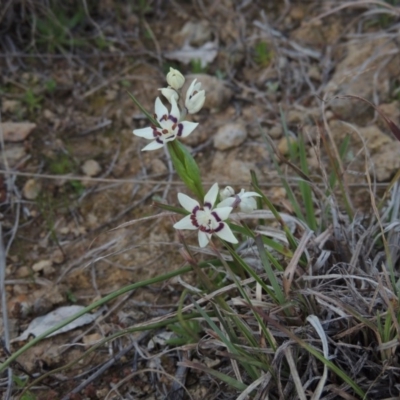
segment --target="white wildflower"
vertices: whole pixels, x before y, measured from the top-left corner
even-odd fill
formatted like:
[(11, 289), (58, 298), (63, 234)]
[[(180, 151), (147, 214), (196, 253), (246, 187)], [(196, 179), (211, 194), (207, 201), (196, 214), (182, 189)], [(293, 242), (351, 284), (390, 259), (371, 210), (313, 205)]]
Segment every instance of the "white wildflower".
[(178, 136), (184, 138), (191, 134), (193, 130), (197, 127), (198, 123), (195, 123), (187, 121), (180, 121), (180, 112), (178, 106), (174, 97), (171, 97), (171, 111), (169, 114), (167, 109), (162, 103), (158, 96), (155, 102), (155, 117), (161, 127), (153, 125), (149, 127), (134, 130), (132, 134), (153, 141), (142, 149), (142, 151), (156, 150), (164, 146), (168, 142), (175, 140)]
[(199, 202), (182, 193), (178, 193), (178, 199), (183, 208), (184, 208), (191, 213), (178, 222), (174, 224), (174, 228), (179, 229), (198, 230), (198, 238), (200, 247), (206, 247), (211, 238), (212, 234), (215, 234), (222, 239), (231, 243), (238, 243), (229, 226), (223, 221), (227, 219), (232, 210), (232, 207), (225, 207), (213, 208), (213, 207), (218, 195), (218, 185), (216, 182), (205, 195), (203, 207), (199, 203)]

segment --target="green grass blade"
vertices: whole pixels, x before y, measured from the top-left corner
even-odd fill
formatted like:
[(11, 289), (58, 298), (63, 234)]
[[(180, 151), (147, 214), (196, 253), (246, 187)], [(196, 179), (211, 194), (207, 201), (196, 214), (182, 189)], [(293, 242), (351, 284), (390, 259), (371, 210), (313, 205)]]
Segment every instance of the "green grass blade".
[(265, 250), (264, 244), (260, 236), (256, 236), (255, 240), (261, 261), (264, 268), (267, 274), (269, 280), (274, 290), (275, 296), (279, 305), (285, 304), (286, 300), (285, 296), (273, 271)]
[[(299, 188), (302, 195), (303, 203), (305, 207), (306, 213), (306, 219), (308, 226), (311, 230), (316, 231), (318, 227), (318, 224), (316, 219), (313, 198), (313, 194), (309, 183), (300, 178), (299, 184)], [(301, 135), (298, 140), (298, 146), (300, 159), (301, 169), (304, 174), (309, 175), (309, 170), (307, 160), (306, 150), (304, 140), (304, 139)]]

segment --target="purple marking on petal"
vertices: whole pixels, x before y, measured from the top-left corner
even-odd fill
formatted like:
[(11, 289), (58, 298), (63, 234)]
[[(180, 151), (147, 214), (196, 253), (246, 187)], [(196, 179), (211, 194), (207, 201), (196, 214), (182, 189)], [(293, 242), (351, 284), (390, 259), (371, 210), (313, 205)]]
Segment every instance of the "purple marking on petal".
[(164, 140), (163, 142), (162, 138), (158, 137), (154, 140), (158, 143), (163, 144), (164, 144)]
[(195, 213), (200, 210), (200, 206), (198, 204), (197, 207), (196, 205), (192, 211), (193, 214), (197, 214)]
[(190, 219), (193, 225), (194, 226), (200, 229), (201, 231), (201, 228), (198, 223), (196, 216), (193, 214), (191, 214), (190, 217)]
[(212, 230), (205, 226), (201, 225), (198, 229), (203, 232), (208, 233), (210, 233), (211, 235), (212, 231)]
[(169, 119), (175, 123), (179, 122), (178, 121), (178, 119), (172, 115), (169, 115), (168, 118)]
[(153, 127), (153, 135), (156, 139), (156, 137), (159, 137), (163, 134), (161, 133), (160, 133), (156, 127)]
[(226, 223), (220, 222), (218, 226), (214, 231), (215, 232), (219, 232), (224, 228), (225, 224)]
[(204, 202), (204, 207), (208, 207), (206, 208), (210, 209), (212, 208), (212, 204), (208, 202), (206, 202), (205, 204)]
[(183, 124), (179, 123), (181, 124), (178, 124), (178, 131), (177, 135), (179, 138), (182, 134), (183, 130)]
[(220, 222), (221, 220), (221, 219), (218, 214), (214, 211), (210, 213), (212, 214), (210, 215), (213, 215), (217, 222)]

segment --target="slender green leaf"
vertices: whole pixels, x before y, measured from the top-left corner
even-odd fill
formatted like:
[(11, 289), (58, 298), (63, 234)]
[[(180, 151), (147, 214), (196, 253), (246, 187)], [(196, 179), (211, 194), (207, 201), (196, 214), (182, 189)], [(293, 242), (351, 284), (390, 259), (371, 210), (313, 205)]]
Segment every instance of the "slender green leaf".
[(158, 122), (153, 116), (153, 115), (148, 112), (136, 98), (134, 95), (129, 92), (128, 93), (129, 95), (134, 102), (143, 113), (154, 126), (160, 127), (159, 123)]
[(283, 305), (286, 301), (285, 296), (275, 275), (273, 271), (265, 250), (264, 244), (260, 236), (256, 236), (255, 240), (260, 258), (263, 266), (267, 274), (269, 280), (274, 290), (276, 299), (277, 299), (279, 305)]

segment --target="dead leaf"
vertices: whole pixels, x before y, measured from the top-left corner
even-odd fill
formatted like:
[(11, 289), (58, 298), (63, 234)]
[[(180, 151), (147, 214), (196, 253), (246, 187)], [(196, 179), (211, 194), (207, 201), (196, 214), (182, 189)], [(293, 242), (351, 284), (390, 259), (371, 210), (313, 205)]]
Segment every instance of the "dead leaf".
[(194, 60), (199, 60), (202, 68), (206, 67), (209, 64), (214, 61), (218, 53), (218, 46), (217, 42), (207, 42), (198, 48), (192, 47), (189, 43), (185, 43), (180, 50), (171, 51), (164, 54), (166, 58), (178, 61), (184, 64), (188, 64)]
[(26, 122), (6, 122), (1, 124), (1, 128), (3, 135), (4, 141), (13, 142), (17, 142), (25, 140), (30, 133), (38, 126), (34, 123)]
[[(31, 321), (27, 329), (19, 336), (10, 341), (13, 342), (26, 340), (31, 336), (36, 337), (70, 317), (83, 310), (86, 307), (74, 305), (72, 306), (67, 306), (61, 307), (47, 314), (47, 315), (38, 317)], [(61, 328), (46, 337), (49, 337), (60, 334), (90, 323), (96, 319), (101, 312), (102, 311), (92, 314), (85, 314)]]

